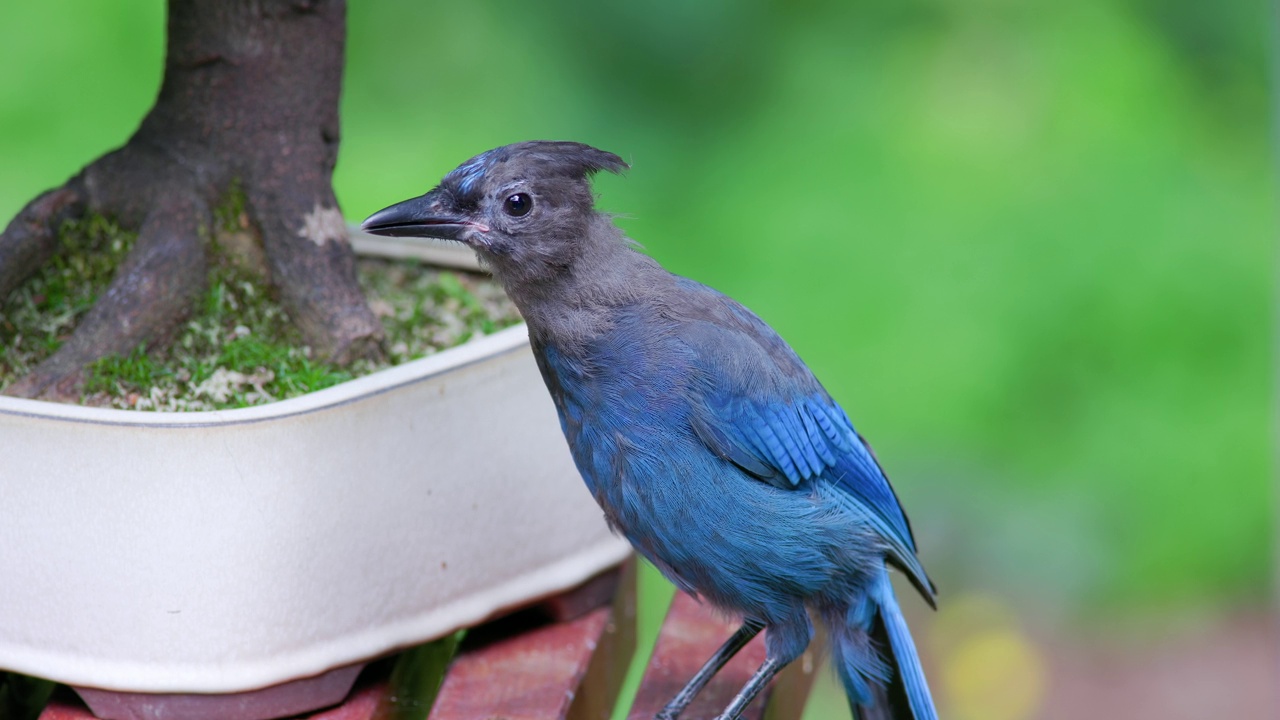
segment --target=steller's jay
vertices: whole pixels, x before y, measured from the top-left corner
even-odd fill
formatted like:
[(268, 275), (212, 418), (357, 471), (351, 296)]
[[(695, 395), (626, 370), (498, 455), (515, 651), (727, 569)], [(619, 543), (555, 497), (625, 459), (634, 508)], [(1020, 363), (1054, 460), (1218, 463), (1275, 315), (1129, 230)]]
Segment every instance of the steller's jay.
[(902, 571), (931, 606), (936, 591), (918, 560), (909, 522), (878, 462), (845, 414), (787, 343), (747, 308), (709, 287), (670, 273), (634, 247), (606, 214), (596, 211), (589, 178), (596, 171), (622, 172), (629, 166), (617, 156), (580, 143), (538, 141), (502, 146), (466, 161), (426, 194), (376, 212), (362, 226), (373, 234), (454, 240), (473, 248), (502, 284), (527, 321), (531, 344), (578, 469), (611, 526), (677, 586), (745, 619), (741, 627), (657, 716), (673, 720), (722, 666), (761, 629), (766, 629), (767, 659), (719, 717), (733, 720), (780, 669), (803, 653), (813, 636), (810, 612), (828, 626), (836, 667), (857, 718), (931, 720), (937, 717), (914, 644), (889, 582), (888, 565)]

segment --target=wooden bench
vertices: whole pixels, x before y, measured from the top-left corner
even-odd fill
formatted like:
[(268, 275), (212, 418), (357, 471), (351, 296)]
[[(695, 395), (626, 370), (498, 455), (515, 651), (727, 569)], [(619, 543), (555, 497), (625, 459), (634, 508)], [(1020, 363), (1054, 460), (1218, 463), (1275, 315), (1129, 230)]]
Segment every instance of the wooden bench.
[[(604, 720), (611, 717), (636, 649), (635, 562), (630, 562), (555, 598), (470, 631), (448, 671), (430, 716), (431, 720)], [(687, 595), (677, 593), (668, 611), (632, 705), (627, 720), (650, 720), (738, 626)], [(743, 720), (795, 720), (800, 717), (816, 672), (821, 642), (819, 638), (805, 655), (787, 668), (747, 710)], [(387, 663), (374, 663), (363, 675), (342, 704), (309, 716), (309, 720), (396, 720), (412, 716), (391, 697)], [(761, 633), (724, 668), (681, 716), (683, 720), (708, 720), (721, 711), (765, 658)], [(94, 716), (69, 692), (52, 701), (39, 720), (94, 720)]]

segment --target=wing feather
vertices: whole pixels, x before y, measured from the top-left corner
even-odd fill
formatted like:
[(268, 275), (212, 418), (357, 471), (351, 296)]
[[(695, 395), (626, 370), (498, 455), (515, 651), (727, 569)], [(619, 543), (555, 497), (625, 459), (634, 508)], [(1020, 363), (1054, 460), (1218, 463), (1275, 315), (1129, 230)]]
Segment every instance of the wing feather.
[(729, 318), (752, 320), (746, 324), (707, 320), (682, 323), (680, 336), (696, 358), (694, 366), (700, 369), (699, 391), (691, 404), (690, 424), (698, 438), (713, 452), (755, 478), (783, 489), (793, 489), (806, 482), (829, 482), (844, 492), (852, 510), (864, 516), (890, 546), (889, 560), (906, 573), (928, 601), (932, 602), (933, 587), (916, 556), (916, 546), (907, 518), (883, 470), (846, 415), (797, 356), (770, 328), (739, 305)]

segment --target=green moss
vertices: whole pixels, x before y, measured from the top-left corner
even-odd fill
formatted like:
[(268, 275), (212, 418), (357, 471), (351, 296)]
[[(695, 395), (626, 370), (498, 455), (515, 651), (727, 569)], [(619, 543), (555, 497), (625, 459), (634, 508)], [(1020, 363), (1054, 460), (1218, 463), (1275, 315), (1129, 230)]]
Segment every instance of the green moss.
[(149, 357), (142, 346), (126, 356), (109, 356), (101, 359), (88, 368), (86, 383), (86, 391), (91, 393), (98, 392), (110, 392), (117, 384), (137, 388), (149, 387), (164, 369)]
[[(446, 348), (518, 322), (520, 318), (495, 281), (484, 276), (436, 270), (413, 262), (361, 259), (358, 264), (360, 282), (386, 333), (386, 360), (360, 361), (343, 368), (316, 358), (258, 273), (226, 252), (213, 249), (208, 285), (193, 314), (166, 348), (137, 348), (126, 356), (106, 356), (87, 368), (84, 404), (140, 410), (194, 411), (243, 407), (301, 395)], [(60, 258), (14, 293), (0, 315), (0, 387), (12, 382), (57, 348), (109, 281), (116, 265), (131, 246), (134, 238), (100, 217), (67, 228)], [(230, 199), (218, 213), (220, 226), (243, 213)]]
[(58, 349), (70, 334), (79, 320), (106, 288), (117, 266), (133, 245), (137, 235), (125, 231), (101, 216), (94, 215), (64, 225), (59, 235), (59, 246), (56, 255), (0, 305), (0, 387), (23, 375)]
[(221, 204), (214, 208), (215, 221), (217, 230), (225, 232), (238, 232), (242, 230), (248, 225), (247, 216), (247, 197), (239, 179), (235, 179), (231, 183), (222, 199)]

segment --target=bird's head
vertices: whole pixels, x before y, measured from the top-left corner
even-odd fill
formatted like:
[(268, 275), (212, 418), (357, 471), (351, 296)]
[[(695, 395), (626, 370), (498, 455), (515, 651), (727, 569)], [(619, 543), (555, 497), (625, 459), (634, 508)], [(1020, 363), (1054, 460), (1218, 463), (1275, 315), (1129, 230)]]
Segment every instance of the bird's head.
[(571, 263), (595, 213), (589, 177), (602, 169), (618, 173), (629, 167), (619, 156), (574, 142), (531, 141), (504, 146), (477, 155), (446, 175), (437, 187), (423, 195), (382, 209), (363, 221), (363, 231), (388, 236), (433, 238), (460, 242), (476, 250), (482, 258), (503, 275), (518, 269), (522, 275), (536, 276), (555, 272)]

